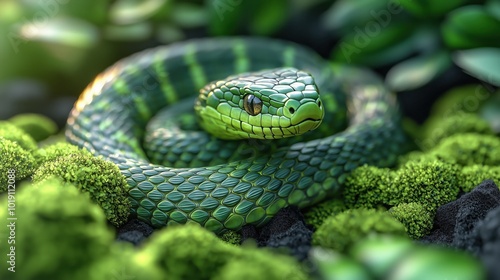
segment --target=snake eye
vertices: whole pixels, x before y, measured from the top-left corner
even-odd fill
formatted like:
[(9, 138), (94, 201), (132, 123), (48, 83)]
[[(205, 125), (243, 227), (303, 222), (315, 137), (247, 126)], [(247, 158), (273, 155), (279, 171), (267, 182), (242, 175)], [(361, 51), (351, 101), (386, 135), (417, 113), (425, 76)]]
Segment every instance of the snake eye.
[(252, 115), (252, 116), (256, 115), (260, 113), (262, 109), (262, 101), (257, 97), (251, 94), (248, 94), (244, 96), (244, 103), (243, 101), (244, 108), (248, 114)]

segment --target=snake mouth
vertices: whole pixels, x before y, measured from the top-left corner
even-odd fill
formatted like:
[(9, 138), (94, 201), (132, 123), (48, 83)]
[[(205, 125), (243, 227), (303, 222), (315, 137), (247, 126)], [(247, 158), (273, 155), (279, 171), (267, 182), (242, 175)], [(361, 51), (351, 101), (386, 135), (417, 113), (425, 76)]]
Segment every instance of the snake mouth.
[(323, 119), (318, 119), (308, 118), (299, 123), (294, 126), (296, 129), (298, 135), (302, 134), (315, 129), (321, 124), (322, 120)]
[(317, 128), (321, 123), (324, 116), (324, 110), (318, 106), (315, 102), (309, 102), (301, 105), (299, 110), (292, 115), (291, 119), (291, 123), (292, 127), (296, 130), (296, 134), (302, 134), (309, 131)]

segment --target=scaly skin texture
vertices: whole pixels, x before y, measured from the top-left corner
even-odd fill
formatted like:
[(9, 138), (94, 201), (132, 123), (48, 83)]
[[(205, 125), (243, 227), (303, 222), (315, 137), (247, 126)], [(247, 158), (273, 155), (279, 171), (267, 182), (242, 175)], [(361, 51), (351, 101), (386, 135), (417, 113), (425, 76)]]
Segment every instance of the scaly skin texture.
[[(363, 164), (386, 166), (393, 164), (404, 143), (404, 137), (401, 131), (395, 101), (378, 79), (368, 72), (331, 65), (309, 50), (294, 44), (275, 40), (252, 38), (219, 38), (194, 40), (144, 51), (116, 63), (96, 78), (83, 93), (70, 114), (66, 134), (68, 141), (85, 148), (117, 164), (128, 183), (133, 214), (156, 227), (189, 222), (199, 223), (217, 234), (227, 229), (237, 230), (246, 224), (263, 225), (282, 208), (288, 205), (305, 207), (338, 193), (349, 172)], [(197, 95), (198, 91), (211, 81), (218, 80), (234, 74), (278, 67), (293, 67), (309, 73), (313, 76), (320, 91), (323, 104), (333, 112), (325, 115), (322, 125), (316, 131), (323, 133), (339, 129), (335, 123), (344, 122), (345, 108), (349, 108), (349, 127), (340, 133), (317, 139), (300, 142), (249, 158), (211, 166), (174, 168), (150, 163), (141, 145), (144, 137), (146, 124), (162, 107), (174, 104), (183, 98)], [(179, 148), (177, 154), (185, 154)]]

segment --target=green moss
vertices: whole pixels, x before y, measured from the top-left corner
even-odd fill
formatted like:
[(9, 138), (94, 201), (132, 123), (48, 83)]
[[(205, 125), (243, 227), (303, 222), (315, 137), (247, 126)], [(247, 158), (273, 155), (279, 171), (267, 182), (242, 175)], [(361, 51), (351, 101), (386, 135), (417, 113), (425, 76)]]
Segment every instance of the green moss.
[[(0, 272), (0, 279), (42, 279), (89, 279), (89, 267), (94, 263), (98, 262), (109, 253), (110, 247), (114, 239), (114, 234), (107, 226), (105, 217), (101, 209), (90, 201), (89, 196), (79, 192), (74, 186), (62, 185), (61, 181), (52, 179), (36, 186), (26, 183), (21, 185), (15, 195), (15, 207), (14, 214), (17, 219), (15, 223), (15, 240), (15, 244), (16, 267), (15, 275), (4, 267)], [(0, 207), (0, 219), (7, 222), (7, 217), (12, 217), (5, 207)], [(0, 229), (0, 235), (6, 243), (9, 228), (4, 225)], [(6, 257), (7, 246), (0, 246), (1, 255)], [(7, 205), (5, 195), (2, 199), (2, 205)]]
[(196, 225), (188, 224), (184, 226), (174, 226), (154, 233), (147, 242), (142, 250), (138, 253), (139, 257), (156, 264), (170, 279), (210, 279), (212, 275), (218, 271), (231, 257), (236, 247), (219, 240), (216, 235), (207, 231)]
[(348, 208), (375, 208), (386, 203), (389, 199), (387, 190), (389, 189), (392, 182), (393, 172), (387, 168), (379, 168), (365, 165), (356, 169), (347, 177), (344, 191), (343, 192), (344, 201)]
[(459, 168), (453, 164), (436, 160), (423, 160), (419, 161), (409, 161), (396, 171), (393, 177), (389, 193), (386, 197), (391, 197), (385, 204), (392, 205), (396, 205), (400, 203), (404, 203), (417, 202), (422, 204), (429, 211), (433, 211), (440, 206), (456, 199), (459, 192)]
[(327, 219), (317, 230), (313, 235), (313, 244), (332, 249), (341, 252), (345, 252), (354, 244), (359, 240), (367, 236), (374, 234), (388, 234), (400, 236), (406, 236), (405, 226), (387, 212), (381, 210), (358, 208), (360, 209), (350, 209)]
[(16, 142), (11, 141), (0, 137), (0, 193), (6, 191), (8, 186), (9, 178), (13, 179), (18, 182), (29, 177), (32, 174), (36, 167), (36, 163), (35, 159), (30, 152), (24, 149)]
[(37, 150), (37, 145), (34, 139), (20, 128), (11, 123), (7, 121), (0, 121), (0, 137), (9, 140), (16, 142), (24, 149), (31, 152)]
[(426, 154), (412, 157), (411, 160), (407, 161), (396, 170), (392, 170), (385, 168), (380, 168), (369, 166), (363, 166), (356, 169), (347, 177), (345, 189), (343, 192), (343, 198), (348, 208), (386, 208), (403, 203), (417, 202), (422, 204), (430, 211), (444, 204), (454, 200), (458, 196), (460, 174), (458, 166), (448, 162), (440, 161), (437, 157)]
[(438, 116), (433, 117), (426, 121), (423, 127), (423, 141), (420, 142), (423, 149), (428, 150), (436, 146), (442, 140), (453, 135), (464, 133), (475, 133), (479, 134), (492, 135), (494, 134), (488, 122), (476, 115), (471, 113), (465, 114), (458, 114), (445, 118)]
[(477, 164), (496, 166), (500, 164), (500, 138), (492, 135), (484, 135), (473, 133), (467, 133), (463, 134), (457, 134), (442, 140), (439, 145), (429, 152), (429, 154), (446, 161), (456, 163), (462, 166)]
[(54, 121), (47, 117), (39, 114), (19, 114), (7, 120), (12, 123), (27, 133), (37, 142), (45, 139), (54, 134), (58, 131), (58, 128)]
[[(154, 263), (170, 279), (286, 279), (284, 273), (291, 273), (297, 275), (301, 280), (305, 277), (298, 264), (291, 257), (276, 254), (266, 250), (246, 246), (242, 247), (234, 246), (221, 240), (214, 234), (196, 224), (185, 224), (187, 225), (169, 227), (153, 234), (136, 257), (144, 262)], [(235, 267), (239, 271), (234, 271)]]
[(341, 212), (345, 211), (347, 208), (343, 200), (339, 199), (333, 199), (331, 200), (325, 201), (314, 206), (310, 208), (305, 212), (304, 217), (307, 224), (312, 225), (316, 229), (328, 218)]
[(402, 203), (396, 206), (392, 207), (389, 211), (389, 213), (404, 225), (409, 236), (413, 239), (419, 239), (429, 233), (433, 225), (433, 216), (425, 207), (418, 203), (413, 202), (411, 203)]
[(64, 131), (60, 131), (60, 132), (54, 135), (52, 135), (45, 139), (39, 142), (38, 141), (38, 146), (42, 148), (44, 148), (50, 145), (52, 145), (60, 143), (67, 143), (66, 137), (64, 133)]
[(227, 231), (219, 238), (229, 244), (236, 245), (240, 245), (242, 240), (242, 238), (241, 234), (231, 230)]
[(242, 251), (238, 258), (230, 259), (212, 279), (229, 280), (239, 279), (240, 280), (246, 280), (263, 279), (276, 280), (289, 279), (304, 280), (309, 279), (305, 273), (300, 269), (300, 265), (290, 257), (282, 255), (279, 255), (267, 249), (247, 248), (248, 250)]
[(431, 115), (443, 118), (444, 119), (457, 114), (468, 113), (474, 113), (478, 111), (480, 107), (492, 94), (482, 85), (476, 84), (478, 85), (469, 85), (453, 88), (442, 95), (433, 105), (431, 109)]
[(469, 192), (482, 182), (488, 179), (492, 180), (498, 185), (500, 182), (500, 166), (471, 165), (472, 166), (466, 166), (461, 169), (460, 183), (459, 184), (461, 188), (464, 192)]
[(58, 157), (41, 165), (34, 173), (33, 178), (33, 182), (39, 182), (51, 177), (56, 176), (75, 185), (81, 190), (90, 194), (91, 199), (103, 209), (108, 219), (113, 225), (118, 226), (124, 223), (127, 219), (130, 209), (130, 203), (127, 192), (128, 187), (125, 178), (120, 172), (117, 166), (99, 157), (95, 157), (86, 153), (79, 153)]
[(104, 279), (119, 280), (161, 280), (165, 278), (161, 270), (157, 267), (155, 263), (151, 262), (149, 258), (146, 260), (138, 257), (137, 251), (132, 244), (124, 242), (114, 242), (111, 247), (111, 253), (104, 258), (100, 258), (99, 262), (94, 262), (93, 266), (89, 268), (89, 280), (100, 280)]
[(66, 142), (61, 142), (59, 143), (53, 144), (40, 149), (35, 152), (34, 155), (39, 165), (40, 165), (46, 162), (54, 160), (59, 157), (74, 154), (78, 155), (79, 154), (83, 154), (91, 156), (90, 152), (84, 149), (82, 149), (74, 145), (70, 144)]

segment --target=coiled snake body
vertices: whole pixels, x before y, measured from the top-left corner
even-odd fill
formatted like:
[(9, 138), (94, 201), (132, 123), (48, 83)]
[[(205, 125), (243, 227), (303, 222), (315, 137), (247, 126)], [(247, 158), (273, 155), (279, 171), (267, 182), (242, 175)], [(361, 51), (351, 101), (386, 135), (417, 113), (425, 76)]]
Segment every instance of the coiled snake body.
[[(308, 49), (288, 42), (258, 38), (218, 38), (214, 39), (198, 39), (144, 51), (121, 60), (101, 74), (89, 85), (75, 105), (70, 115), (66, 132), (68, 141), (116, 163), (128, 182), (132, 211), (139, 218), (156, 227), (187, 222), (196, 222), (217, 233), (228, 229), (237, 230), (246, 224), (262, 225), (286, 205), (309, 206), (323, 199), (338, 194), (349, 172), (363, 164), (386, 166), (393, 164), (404, 143), (404, 137), (399, 126), (398, 111), (394, 99), (375, 76), (366, 71), (340, 66), (333, 66)], [(231, 140), (198, 144), (194, 138), (183, 137), (182, 131), (176, 132), (183, 144), (168, 151), (160, 149), (151, 153), (165, 157), (164, 162), (173, 162), (172, 167), (151, 163), (143, 146), (147, 122), (165, 106), (175, 105), (182, 99), (198, 95), (200, 89), (216, 91), (218, 87), (229, 87), (227, 81), (215, 82), (211, 88), (206, 84), (240, 73), (269, 69), (287, 67), (277, 71), (291, 73), (305, 83), (310, 82), (305, 73), (311, 74), (320, 93), (322, 105), (306, 87), (299, 84), (292, 86), (295, 81), (282, 82), (285, 86), (277, 88), (278, 101), (271, 104), (268, 97), (235, 97), (222, 93), (216, 97), (229, 105), (245, 105), (258, 119), (243, 113), (232, 113), (237, 120), (226, 119), (226, 127), (232, 122), (251, 131), (256, 129), (261, 138), (273, 138), (272, 131), (283, 134), (303, 133), (299, 128), (288, 129), (274, 127), (273, 117), (260, 117), (259, 113), (271, 113), (280, 116), (306, 114), (299, 122), (310, 121), (322, 113), (306, 113), (320, 106), (326, 107), (326, 114), (320, 127), (291, 144), (235, 160), (229, 155), (226, 160), (217, 161), (222, 151), (230, 145)], [(231, 85), (243, 84), (234, 92), (248, 90), (251, 79), (240, 76), (232, 76)], [(201, 146), (205, 147), (196, 167), (175, 163), (187, 161), (197, 156)], [(350, 125), (342, 132), (333, 134), (345, 120), (346, 110)], [(248, 128), (256, 123), (264, 126), (269, 122), (268, 128)], [(275, 78), (279, 74), (263, 77), (265, 83)], [(311, 140), (316, 132), (321, 133), (321, 138)], [(292, 100), (292, 112), (285, 100)], [(317, 127), (309, 122), (306, 130)], [(290, 126), (290, 119), (281, 121)], [(216, 101), (206, 100), (200, 103), (212, 103)], [(298, 107), (310, 108), (299, 112)], [(309, 104), (300, 98), (309, 98)], [(211, 114), (220, 114), (215, 109)], [(299, 74), (292, 73), (299, 68)]]

